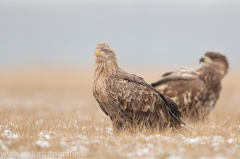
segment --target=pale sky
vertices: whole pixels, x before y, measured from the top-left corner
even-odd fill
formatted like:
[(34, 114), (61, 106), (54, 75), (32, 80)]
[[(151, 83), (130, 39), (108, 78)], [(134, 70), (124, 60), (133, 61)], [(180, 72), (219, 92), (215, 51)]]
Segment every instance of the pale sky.
[(114, 1), (106, 0), (23, 0), (0, 0), (0, 68), (61, 67), (89, 68), (93, 67), (93, 55), (95, 47), (99, 42), (106, 42), (117, 52), (119, 64), (122, 68), (130, 66), (134, 68), (157, 68), (166, 67), (177, 68), (181, 65), (192, 67), (199, 67), (198, 61), (202, 55), (207, 51), (216, 51), (225, 54), (229, 59), (230, 67), (234, 69), (240, 69), (240, 24), (240, 1), (236, 0), (200, 0), (196, 1), (190, 0), (169, 0), (165, 1), (149, 0), (118, 0)]

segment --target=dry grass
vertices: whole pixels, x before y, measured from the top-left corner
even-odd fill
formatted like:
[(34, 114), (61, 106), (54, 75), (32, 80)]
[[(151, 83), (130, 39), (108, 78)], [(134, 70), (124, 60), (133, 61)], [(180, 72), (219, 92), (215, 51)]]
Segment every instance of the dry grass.
[[(195, 129), (191, 131), (172, 132), (170, 129), (158, 134), (145, 135), (147, 134), (130, 134), (124, 133), (117, 135), (113, 135), (111, 121), (101, 111), (92, 96), (91, 87), (91, 79), (92, 75), (85, 72), (78, 71), (59, 71), (57, 72), (53, 71), (23, 72), (6, 72), (2, 71), (3, 78), (0, 78), (0, 152), (34, 152), (39, 158), (43, 157), (42, 152), (52, 152), (52, 157), (56, 156), (66, 158), (79, 158), (83, 157), (96, 158), (165, 158), (171, 159), (200, 158), (240, 158), (240, 118), (239, 109), (240, 103), (238, 100), (240, 88), (234, 84), (234, 81), (239, 81), (239, 77), (233, 74), (228, 76), (224, 81), (224, 88), (220, 99), (215, 110), (205, 122), (194, 123), (186, 122)], [(152, 73), (142, 73), (141, 76), (145, 77), (146, 81), (152, 82), (160, 76), (147, 76)], [(69, 157), (62, 152), (72, 152)], [(73, 152), (78, 152), (79, 156), (73, 156)], [(51, 154), (45, 153), (45, 157)]]

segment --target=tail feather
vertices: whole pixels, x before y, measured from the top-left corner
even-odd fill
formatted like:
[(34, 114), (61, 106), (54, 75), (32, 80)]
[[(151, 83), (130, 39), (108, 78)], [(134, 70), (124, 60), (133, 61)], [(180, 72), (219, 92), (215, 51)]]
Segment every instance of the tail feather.
[(163, 94), (165, 101), (165, 102), (168, 108), (169, 108), (170, 120), (170, 126), (173, 127), (181, 127), (181, 125), (186, 125), (181, 119), (182, 115), (180, 111), (179, 112), (178, 107), (176, 103), (168, 97), (164, 95)]

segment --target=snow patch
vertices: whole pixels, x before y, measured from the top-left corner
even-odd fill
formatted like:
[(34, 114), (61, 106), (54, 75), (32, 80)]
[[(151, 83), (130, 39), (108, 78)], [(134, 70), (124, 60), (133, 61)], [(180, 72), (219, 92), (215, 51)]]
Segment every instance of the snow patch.
[(45, 141), (40, 140), (36, 141), (36, 144), (42, 148), (49, 147), (50, 147), (50, 144), (46, 141)]
[(39, 136), (41, 140), (47, 139), (51, 139), (50, 135), (45, 133), (46, 132), (41, 132), (40, 131)]
[(9, 151), (9, 149), (6, 145), (1, 139), (0, 142), (0, 146), (3, 151)]
[(173, 155), (166, 158), (167, 159), (183, 159), (183, 157), (181, 156), (177, 156)]
[(18, 139), (19, 137), (19, 135), (18, 134), (14, 134), (9, 130), (5, 130), (3, 134), (1, 135), (4, 137), (15, 139)]

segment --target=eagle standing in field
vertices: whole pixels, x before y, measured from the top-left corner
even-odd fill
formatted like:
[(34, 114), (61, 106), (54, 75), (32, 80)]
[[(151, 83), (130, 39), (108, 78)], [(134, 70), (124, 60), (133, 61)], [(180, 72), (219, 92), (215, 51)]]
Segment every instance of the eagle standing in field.
[(105, 114), (109, 116), (113, 124), (113, 128), (114, 132), (119, 132), (123, 130), (130, 130), (131, 133), (137, 130), (142, 130), (146, 128), (148, 129), (160, 131), (165, 128), (169, 126), (175, 128), (181, 127), (181, 124), (185, 124), (180, 120), (181, 114), (177, 105), (168, 97), (158, 92), (140, 77), (133, 74), (129, 74), (118, 67), (118, 65), (115, 51), (111, 48), (105, 43), (99, 43), (96, 47), (94, 55), (95, 59), (94, 69), (93, 86), (93, 94), (99, 105)]
[(221, 89), (221, 81), (225, 75), (228, 71), (229, 65), (226, 57), (219, 53), (211, 52), (207, 52), (204, 57), (199, 60), (205, 64), (198, 70), (183, 68), (178, 71), (166, 73), (161, 80), (151, 85), (158, 91), (166, 95), (176, 102), (184, 118), (187, 118), (193, 121), (203, 120), (210, 112), (214, 107), (219, 97)]

